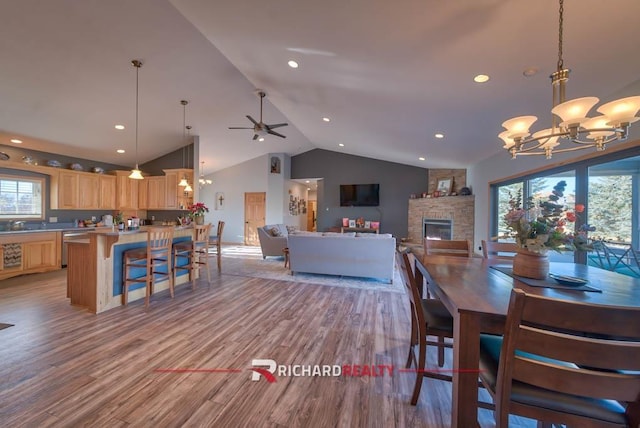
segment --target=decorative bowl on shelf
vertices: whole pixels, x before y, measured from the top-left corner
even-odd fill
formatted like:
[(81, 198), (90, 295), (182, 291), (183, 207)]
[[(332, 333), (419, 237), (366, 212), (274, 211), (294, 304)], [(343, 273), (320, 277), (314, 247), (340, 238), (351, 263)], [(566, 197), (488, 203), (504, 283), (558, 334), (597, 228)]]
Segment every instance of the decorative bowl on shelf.
[(69, 169), (77, 171), (83, 171), (83, 166), (78, 163), (73, 163), (69, 165)]
[(99, 167), (93, 167), (91, 171), (97, 174), (103, 174), (105, 172), (103, 168)]
[(33, 158), (30, 156), (27, 155), (22, 157), (22, 160), (24, 164), (32, 165), (34, 162)]
[(56, 160), (48, 160), (46, 163), (48, 166), (58, 168), (62, 166), (60, 162)]
[(0, 152), (0, 160), (4, 160), (5, 161), (10, 159), (10, 157), (7, 153), (3, 152)]

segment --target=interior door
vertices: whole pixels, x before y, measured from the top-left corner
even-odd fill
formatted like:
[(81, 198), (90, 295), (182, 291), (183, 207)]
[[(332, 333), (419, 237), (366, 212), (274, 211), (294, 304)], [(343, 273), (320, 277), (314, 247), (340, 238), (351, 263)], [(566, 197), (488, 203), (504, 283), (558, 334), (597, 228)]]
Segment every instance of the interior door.
[(266, 207), (265, 208), (266, 192), (254, 192), (252, 193), (245, 193), (245, 216), (244, 239), (244, 244), (256, 246), (259, 245), (259, 239), (257, 233), (257, 228), (265, 225)]
[(316, 207), (317, 201), (308, 201), (307, 208), (307, 230), (310, 231), (316, 231)]

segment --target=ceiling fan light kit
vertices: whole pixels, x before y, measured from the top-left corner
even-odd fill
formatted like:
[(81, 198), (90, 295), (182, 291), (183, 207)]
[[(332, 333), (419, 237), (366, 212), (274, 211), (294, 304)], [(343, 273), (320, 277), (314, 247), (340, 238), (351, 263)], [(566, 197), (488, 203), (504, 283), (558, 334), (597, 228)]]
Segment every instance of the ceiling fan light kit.
[[(595, 97), (584, 97), (567, 101), (565, 95), (570, 70), (563, 66), (563, 28), (564, 0), (559, 0), (559, 43), (557, 70), (551, 76), (553, 94), (551, 127), (531, 134), (529, 129), (538, 118), (534, 116), (519, 116), (506, 121), (502, 125), (506, 130), (497, 135), (505, 142), (504, 147), (514, 159), (519, 155), (543, 155), (550, 159), (553, 153), (563, 153), (593, 147), (598, 151), (604, 151), (608, 143), (626, 140), (630, 124), (640, 120), (636, 115), (640, 107), (640, 96), (634, 96), (611, 101), (596, 109), (603, 115), (591, 118), (586, 115), (600, 100)], [(560, 145), (564, 143), (573, 143), (566, 147)]]
[(286, 138), (286, 136), (275, 131), (273, 129), (281, 127), (288, 126), (288, 123), (284, 123), (272, 124), (271, 125), (263, 123), (263, 100), (266, 94), (263, 90), (257, 90), (256, 93), (260, 98), (260, 118), (259, 122), (254, 119), (249, 115), (245, 116), (253, 123), (254, 127), (229, 127), (229, 129), (252, 129), (254, 132), (253, 140), (261, 139), (258, 141), (263, 141), (265, 135), (272, 135), (277, 136), (282, 138)]

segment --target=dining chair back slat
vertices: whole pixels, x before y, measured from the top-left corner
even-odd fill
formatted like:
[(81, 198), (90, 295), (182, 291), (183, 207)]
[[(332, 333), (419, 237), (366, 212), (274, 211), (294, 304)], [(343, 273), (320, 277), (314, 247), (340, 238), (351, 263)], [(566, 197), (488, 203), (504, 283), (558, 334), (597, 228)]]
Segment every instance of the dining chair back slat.
[(483, 257), (486, 259), (491, 259), (508, 261), (512, 261), (518, 249), (517, 244), (510, 242), (502, 242), (481, 240), (481, 244), (483, 253)]
[[(507, 427), (509, 413), (525, 416), (549, 423), (559, 423), (572, 426), (623, 426), (636, 418), (640, 395), (640, 308), (602, 306), (581, 302), (561, 300), (526, 293), (519, 289), (513, 289), (511, 296), (497, 370), (495, 385), (491, 385), (492, 376), (483, 372), (486, 368), (490, 372), (490, 364), (481, 365), (481, 377), (496, 400), (496, 427)], [(604, 409), (596, 422), (593, 410), (599, 406)], [(623, 404), (616, 409), (606, 400), (614, 400)], [(553, 403), (573, 403), (562, 407)], [(488, 351), (481, 346), (481, 355)], [(627, 420), (621, 425), (619, 418)]]
[(433, 240), (425, 238), (423, 243), (425, 255), (433, 255), (465, 257), (472, 257), (473, 253), (471, 242), (468, 240)]

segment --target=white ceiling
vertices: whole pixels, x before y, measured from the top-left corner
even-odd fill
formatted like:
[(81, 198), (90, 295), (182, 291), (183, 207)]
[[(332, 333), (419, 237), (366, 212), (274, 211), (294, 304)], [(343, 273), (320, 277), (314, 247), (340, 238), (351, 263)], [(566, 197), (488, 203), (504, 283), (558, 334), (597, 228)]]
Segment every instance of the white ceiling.
[[(9, 144), (9, 138), (21, 138), (25, 147), (125, 165), (135, 164), (135, 69), (129, 61), (139, 58), (145, 63), (140, 70), (139, 155), (140, 164), (183, 146), (181, 99), (189, 100), (186, 123), (193, 126), (192, 135), (200, 135), (201, 155), (207, 174), (269, 152), (301, 153), (315, 147), (424, 167), (464, 167), (499, 152), (501, 123), (514, 115), (533, 114), (541, 117), (536, 129), (549, 127), (551, 91), (548, 76), (557, 67), (557, 0), (348, 0), (303, 1), (297, 0), (243, 1), (203, 0), (0, 0), (0, 144)], [(607, 100), (620, 95), (640, 95), (640, 56), (638, 52), (640, 0), (565, 0), (564, 64), (573, 70), (568, 87), (568, 98), (591, 95)], [(288, 138), (267, 137), (264, 142), (252, 141), (252, 130), (229, 130), (228, 126), (249, 126), (246, 114), (259, 118), (259, 99), (254, 92), (257, 87), (267, 92), (264, 114), (265, 123), (289, 122), (289, 126), (277, 129)], [(476, 73), (490, 74), (491, 80), (482, 86), (471, 81)], [(526, 67), (537, 67), (541, 72), (528, 79), (521, 74)], [(291, 58), (301, 63), (297, 70), (286, 66)], [(124, 132), (113, 129), (116, 122), (126, 125)], [(446, 134), (441, 141), (432, 137), (437, 131)], [(127, 149), (126, 155), (116, 155), (117, 147)]]

